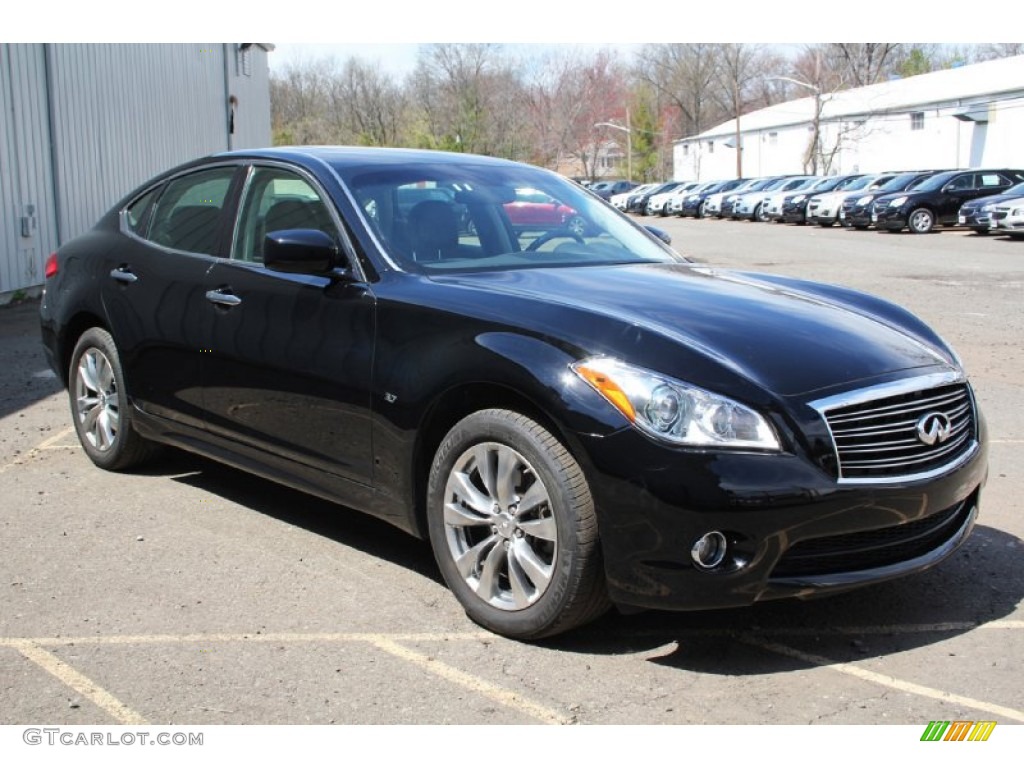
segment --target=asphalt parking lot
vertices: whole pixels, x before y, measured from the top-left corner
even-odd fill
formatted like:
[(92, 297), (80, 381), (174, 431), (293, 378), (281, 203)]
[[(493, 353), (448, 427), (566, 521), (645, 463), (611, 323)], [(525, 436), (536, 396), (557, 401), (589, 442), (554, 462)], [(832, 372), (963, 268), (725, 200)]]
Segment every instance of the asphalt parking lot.
[(990, 475), (973, 538), (955, 556), (925, 574), (843, 596), (811, 602), (766, 603), (744, 610), (691, 614), (610, 615), (556, 641), (531, 646), (493, 636), (469, 622), (442, 583), (427, 545), (374, 520), (189, 455), (170, 452), (142, 473), (118, 475), (96, 470), (77, 447), (64, 394), (46, 368), (38, 339), (35, 302), (0, 310), (0, 724), (327, 724), (926, 724), (934, 719), (1024, 723), (1024, 482), (1024, 301), (1024, 243), (951, 231), (921, 237), (732, 222), (661, 219), (648, 221), (669, 230), (678, 250), (710, 265), (784, 273), (862, 288), (906, 305), (950, 340), (966, 362), (990, 428)]

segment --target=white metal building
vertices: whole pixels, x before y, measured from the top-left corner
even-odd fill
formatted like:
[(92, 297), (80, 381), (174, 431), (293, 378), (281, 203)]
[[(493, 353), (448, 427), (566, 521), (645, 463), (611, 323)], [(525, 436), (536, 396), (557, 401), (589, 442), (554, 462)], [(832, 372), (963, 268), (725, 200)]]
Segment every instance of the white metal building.
[[(949, 169), (984, 166), (1024, 168), (1024, 56), (1016, 56), (833, 93), (815, 94), (743, 115), (739, 121), (743, 177), (810, 172), (814, 157), (818, 173), (829, 174), (918, 169)], [(736, 120), (730, 120), (703, 133), (674, 142), (674, 178), (705, 180), (736, 177)], [(814, 139), (816, 123), (820, 130), (816, 152)]]
[(274, 47), (268, 44), (211, 43), (207, 44), (0, 44), (0, 304), (18, 290), (31, 290), (42, 283), (44, 260), (58, 245), (89, 229), (106, 210), (145, 179), (178, 163), (228, 149), (270, 145), (271, 135), (268, 53)]

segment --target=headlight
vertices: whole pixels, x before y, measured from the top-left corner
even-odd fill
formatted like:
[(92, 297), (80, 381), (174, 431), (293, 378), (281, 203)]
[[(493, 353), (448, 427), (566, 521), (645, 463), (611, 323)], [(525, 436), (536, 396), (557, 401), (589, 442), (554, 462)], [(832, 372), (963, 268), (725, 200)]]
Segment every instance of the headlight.
[(870, 195), (866, 195), (858, 199), (856, 205), (863, 206), (871, 203), (875, 196)]
[(591, 386), (640, 430), (653, 437), (676, 445), (781, 450), (778, 438), (764, 417), (755, 411), (733, 400), (686, 383), (609, 358), (595, 357), (576, 362), (571, 366), (573, 371)]
[(1016, 208), (1011, 210), (1010, 215), (1015, 217), (1024, 216), (1024, 208)]
[(890, 201), (889, 204), (890, 207), (898, 207), (904, 204), (908, 200), (907, 196), (900, 196)]
[[(992, 204), (988, 204), (981, 207), (981, 211), (984, 212), (990, 212), (993, 210), (994, 206)], [(966, 207), (965, 207), (964, 211), (969, 211), (970, 209)]]
[(807, 196), (802, 194), (796, 196), (792, 199), (792, 203), (797, 204), (803, 201), (806, 197)]

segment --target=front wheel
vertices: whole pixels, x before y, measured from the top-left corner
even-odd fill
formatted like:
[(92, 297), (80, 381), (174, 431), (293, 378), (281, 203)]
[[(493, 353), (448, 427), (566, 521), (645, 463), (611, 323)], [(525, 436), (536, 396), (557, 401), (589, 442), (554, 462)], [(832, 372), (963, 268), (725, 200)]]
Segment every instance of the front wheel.
[(928, 209), (923, 208), (912, 211), (908, 218), (908, 227), (912, 233), (919, 234), (927, 234), (934, 228), (935, 220), (934, 214)]
[(594, 504), (582, 469), (565, 447), (551, 433), (530, 418), (512, 411), (492, 409), (473, 413), (456, 424), (440, 444), (430, 471), (427, 494), (428, 527), (432, 547), (444, 579), (471, 619), (493, 632), (517, 639), (536, 639), (561, 633), (596, 618), (608, 608)]
[(72, 354), (68, 378), (70, 402), (74, 424), (79, 440), (88, 457), (99, 467), (110, 470), (122, 470), (140, 464), (156, 450), (156, 446), (143, 438), (134, 430), (122, 369), (117, 349), (108, 331), (98, 327), (87, 329), (79, 339)]

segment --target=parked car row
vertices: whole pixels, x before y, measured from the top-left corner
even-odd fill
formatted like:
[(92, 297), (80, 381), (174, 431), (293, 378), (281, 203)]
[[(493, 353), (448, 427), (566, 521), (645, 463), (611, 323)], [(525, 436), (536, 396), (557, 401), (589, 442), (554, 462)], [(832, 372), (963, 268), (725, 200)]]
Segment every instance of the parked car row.
[(997, 229), (1013, 237), (1024, 237), (1024, 169), (988, 169), (930, 170), (825, 176), (801, 175), (691, 182), (677, 181), (645, 185), (611, 199), (612, 204), (624, 211), (645, 215), (710, 217), (816, 225), (829, 228), (837, 224), (859, 230), (902, 231), (925, 234), (940, 226), (963, 226), (984, 234)]

